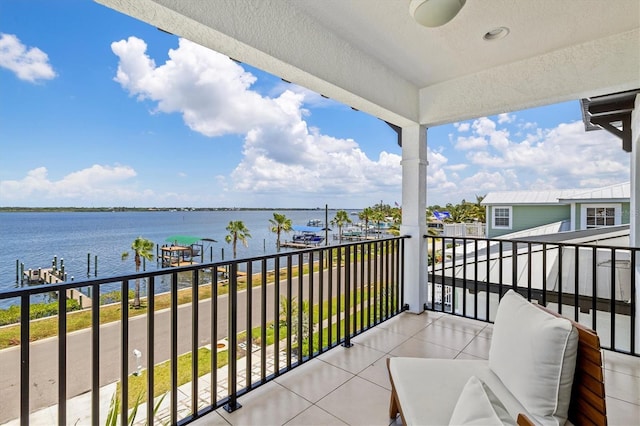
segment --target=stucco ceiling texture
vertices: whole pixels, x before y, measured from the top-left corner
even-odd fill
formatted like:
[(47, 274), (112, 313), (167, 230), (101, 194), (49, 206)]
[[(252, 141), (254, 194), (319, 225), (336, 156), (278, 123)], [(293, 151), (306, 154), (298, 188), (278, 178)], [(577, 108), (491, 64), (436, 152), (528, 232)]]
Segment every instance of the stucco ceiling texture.
[[(409, 0), (96, 0), (101, 3), (254, 66), (400, 126), (418, 122), (429, 126), (564, 101), (640, 88), (640, 0), (469, 0), (453, 20), (441, 27), (429, 28), (418, 25), (409, 14)], [(498, 27), (507, 27), (510, 33), (502, 39), (487, 42), (482, 35)]]

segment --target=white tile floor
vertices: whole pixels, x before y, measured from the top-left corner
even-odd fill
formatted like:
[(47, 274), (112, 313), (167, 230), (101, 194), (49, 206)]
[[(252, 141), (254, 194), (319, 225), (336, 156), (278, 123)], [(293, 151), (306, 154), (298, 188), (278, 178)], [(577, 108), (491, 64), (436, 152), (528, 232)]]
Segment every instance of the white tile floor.
[[(221, 408), (191, 424), (200, 426), (211, 425), (394, 425), (401, 421), (387, 418), (390, 388), (384, 359), (390, 356), (410, 356), (448, 358), (487, 358), (493, 325), (466, 319), (426, 312), (420, 315), (403, 314), (374, 328), (353, 339), (354, 346), (350, 348), (338, 347), (238, 399), (242, 408), (230, 414)], [(604, 350), (605, 379), (609, 425), (640, 425), (640, 359)]]

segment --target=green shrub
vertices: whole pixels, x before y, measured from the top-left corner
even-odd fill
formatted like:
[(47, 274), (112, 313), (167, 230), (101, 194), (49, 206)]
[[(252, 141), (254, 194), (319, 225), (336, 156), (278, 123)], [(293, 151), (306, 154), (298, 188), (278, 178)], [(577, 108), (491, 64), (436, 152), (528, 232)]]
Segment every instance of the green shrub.
[[(57, 302), (43, 303), (35, 303), (30, 305), (30, 319), (35, 319), (58, 315), (58, 302)], [(18, 305), (13, 305), (5, 309), (0, 309), (0, 325), (6, 325), (20, 322), (21, 307)], [(79, 302), (72, 299), (67, 299), (67, 312), (73, 311), (81, 309)]]
[[(102, 305), (116, 303), (122, 301), (121, 295), (121, 291), (117, 290), (100, 295), (100, 304)], [(129, 289), (128, 300), (134, 299), (134, 290)]]

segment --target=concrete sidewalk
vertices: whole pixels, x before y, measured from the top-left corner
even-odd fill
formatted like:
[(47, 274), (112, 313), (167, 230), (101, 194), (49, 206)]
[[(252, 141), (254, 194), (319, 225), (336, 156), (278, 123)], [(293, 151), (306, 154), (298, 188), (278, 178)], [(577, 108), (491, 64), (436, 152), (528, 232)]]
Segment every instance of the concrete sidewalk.
[[(91, 425), (91, 391), (67, 400), (67, 424), (80, 426)], [(49, 426), (57, 423), (58, 419), (58, 404), (30, 413), (29, 424), (39, 426)], [(188, 382), (178, 387), (177, 417), (180, 419), (190, 415), (192, 406), (191, 389), (192, 383)], [(104, 424), (108, 415), (112, 397), (116, 391), (117, 387), (115, 382), (100, 388), (100, 419), (99, 424)], [(210, 374), (205, 374), (198, 379), (198, 410), (211, 405), (211, 387)], [(228, 365), (217, 370), (216, 400), (228, 397)], [(171, 398), (167, 395), (162, 401), (152, 424), (164, 424), (170, 421), (171, 415)], [(259, 352), (260, 346), (254, 346), (253, 350), (251, 374), (253, 383), (261, 379), (261, 360)], [(147, 425), (147, 406), (144, 402), (139, 406), (133, 425)], [(238, 383), (242, 384), (246, 383), (246, 358), (237, 359)], [(273, 346), (269, 346), (267, 352), (266, 375), (275, 373), (274, 365)], [(286, 367), (286, 352), (280, 351), (280, 368)], [(13, 419), (3, 425), (10, 426), (20, 426), (20, 419)], [(164, 397), (160, 396), (155, 398), (155, 405)], [(295, 362), (295, 357), (292, 353), (292, 362)], [(118, 417), (117, 425), (121, 422)], [(209, 344), (203, 347), (210, 348)]]

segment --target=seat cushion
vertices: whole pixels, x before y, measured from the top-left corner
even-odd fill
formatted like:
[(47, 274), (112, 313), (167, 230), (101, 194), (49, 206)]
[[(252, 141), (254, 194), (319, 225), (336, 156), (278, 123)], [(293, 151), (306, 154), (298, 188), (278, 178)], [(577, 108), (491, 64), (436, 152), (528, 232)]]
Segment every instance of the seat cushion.
[(502, 298), (496, 316), (489, 356), (489, 366), (509, 390), (527, 409), (536, 420), (544, 425), (563, 425), (567, 419), (577, 353), (578, 334), (568, 319), (556, 317), (534, 306), (513, 290), (509, 290)]
[(463, 360), (397, 357), (389, 359), (389, 371), (395, 387), (401, 410), (407, 425), (444, 425), (449, 424), (455, 406), (462, 391), (471, 376), (476, 376), (490, 387), (493, 392), (502, 403), (512, 418), (516, 420), (518, 413), (522, 412), (528, 415), (525, 409), (505, 387), (494, 373), (489, 368), (488, 361), (482, 360)]
[(472, 376), (465, 385), (454, 408), (449, 424), (451, 426), (473, 425), (478, 426), (515, 426), (516, 422), (509, 414), (504, 406), (487, 385), (476, 376)]

